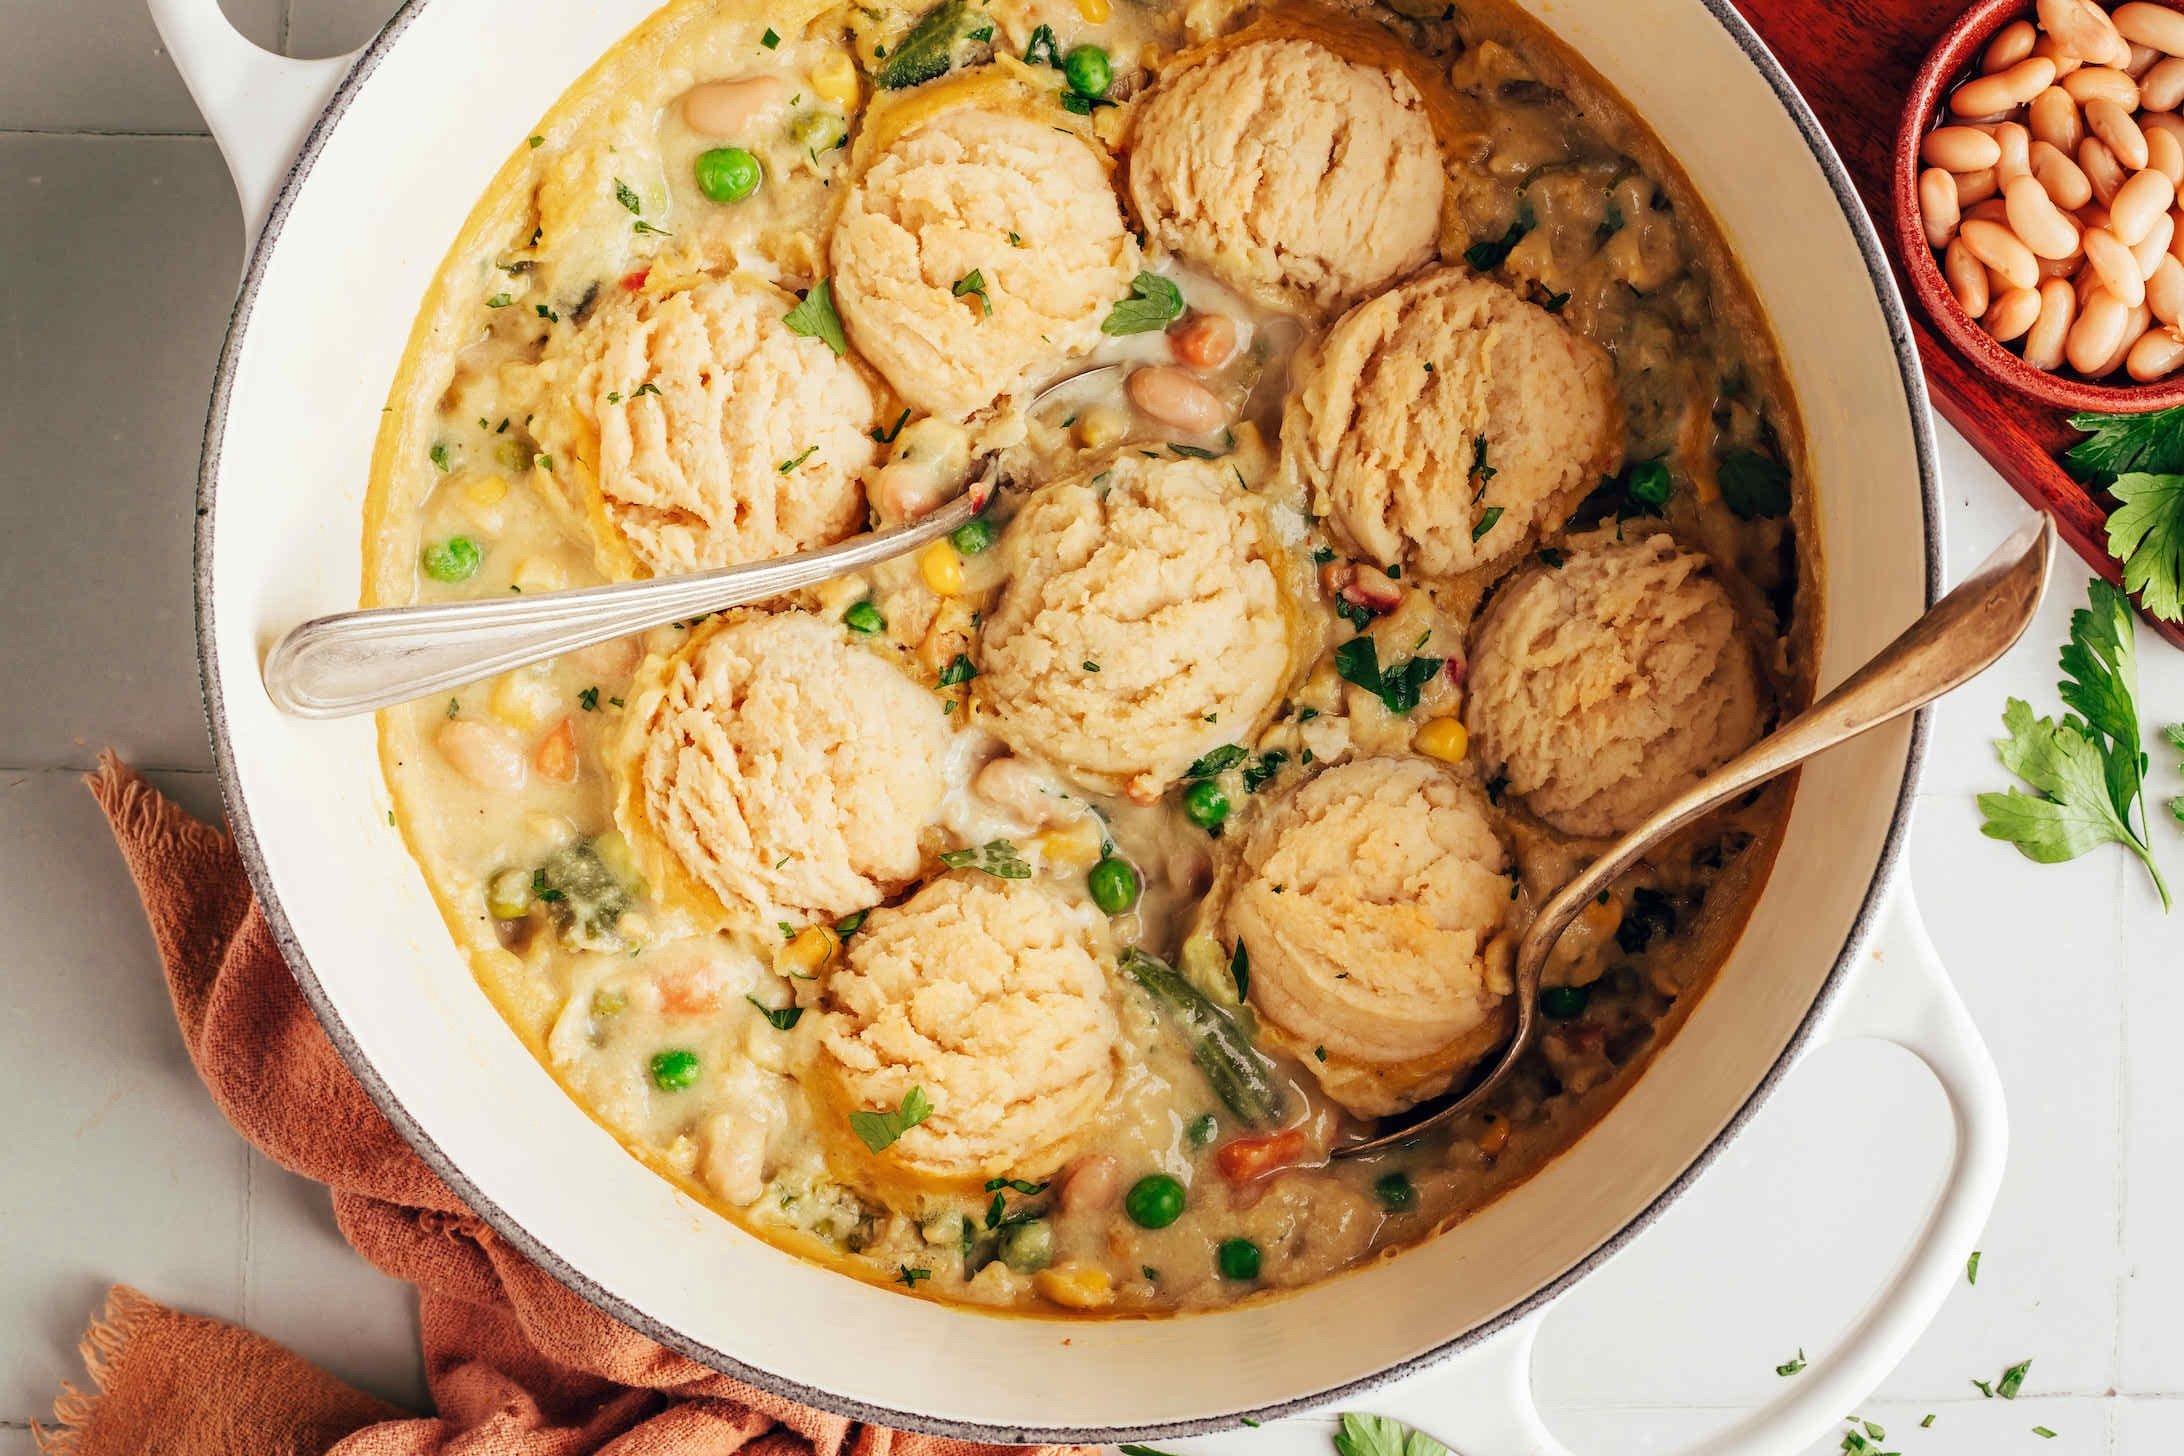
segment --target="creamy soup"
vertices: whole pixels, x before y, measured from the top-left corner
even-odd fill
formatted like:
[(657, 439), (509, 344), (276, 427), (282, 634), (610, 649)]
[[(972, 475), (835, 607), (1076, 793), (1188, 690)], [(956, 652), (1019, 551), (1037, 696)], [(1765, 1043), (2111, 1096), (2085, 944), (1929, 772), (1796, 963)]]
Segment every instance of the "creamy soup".
[(1773, 859), (1791, 788), (1761, 791), (1665, 845), (1583, 912), (1547, 967), (1542, 1038), (1489, 1108), (1385, 1155), (1338, 1160), (1335, 1151), (1464, 1087), (1513, 1025), (1511, 957), (1535, 907), (1608, 842), (1764, 732), (1808, 692), (1819, 566), (1796, 422), (1762, 319), (1690, 187), (1621, 103), (1532, 24), (1495, 8), (943, 0), (936, 9), (675, 0), (620, 44), (514, 147), (426, 298), (380, 440), (365, 545), (374, 604), (496, 597), (765, 560), (920, 516), (991, 473), (1002, 488), (982, 517), (915, 555), (791, 598), (583, 651), (383, 715), (383, 756), (401, 827), (484, 991), (569, 1094), (651, 1168), (761, 1238), (912, 1295), (1022, 1311), (1142, 1314), (1211, 1308), (1311, 1282), (1445, 1229), (1569, 1145), (1628, 1087), (1727, 954)]

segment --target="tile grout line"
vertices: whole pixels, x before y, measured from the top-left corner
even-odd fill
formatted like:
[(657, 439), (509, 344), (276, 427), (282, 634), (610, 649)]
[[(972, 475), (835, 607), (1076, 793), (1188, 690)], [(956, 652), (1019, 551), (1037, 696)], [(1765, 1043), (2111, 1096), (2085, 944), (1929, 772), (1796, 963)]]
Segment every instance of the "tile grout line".
[(119, 139), (132, 140), (211, 140), (209, 132), (201, 130), (143, 130), (82, 128), (0, 127), (0, 139), (32, 137), (97, 140)]
[(2113, 1276), (2109, 1363), (2111, 1387), (2123, 1386), (2125, 1349), (2123, 1332), (2130, 1268), (2128, 1196), (2129, 1186), (2131, 1079), (2128, 1059), (2131, 1048), (2128, 1007), (2130, 1003), (2132, 957), (2130, 953), (2127, 897), (2119, 895), (2112, 899), (2113, 926), (2122, 976), (2118, 1001), (2114, 1075), (2117, 1124), (2117, 1161), (2113, 1185), (2115, 1265)]

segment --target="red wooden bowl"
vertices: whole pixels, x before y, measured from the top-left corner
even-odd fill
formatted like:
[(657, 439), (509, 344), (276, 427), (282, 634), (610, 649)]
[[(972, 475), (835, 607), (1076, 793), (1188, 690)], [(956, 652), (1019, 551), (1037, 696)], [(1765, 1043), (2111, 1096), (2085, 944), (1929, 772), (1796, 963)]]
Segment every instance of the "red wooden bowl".
[[(2092, 382), (2074, 373), (2055, 373), (2034, 368), (1988, 335), (1956, 302), (1924, 233), (1917, 196), (1918, 154), (1925, 133), (1938, 123), (1948, 92), (1971, 73), (1988, 43), (2012, 20), (2035, 18), (2034, 0), (1977, 0), (1951, 27), (1917, 73), (1899, 124), (1891, 189), (1898, 249), (1914, 293), (1934, 324), (1963, 357), (2002, 387), (2062, 408), (2110, 413), (2134, 413), (2184, 405), (2184, 371), (2150, 384), (2108, 384)], [(2184, 11), (2184, 0), (2157, 0), (2170, 8)]]

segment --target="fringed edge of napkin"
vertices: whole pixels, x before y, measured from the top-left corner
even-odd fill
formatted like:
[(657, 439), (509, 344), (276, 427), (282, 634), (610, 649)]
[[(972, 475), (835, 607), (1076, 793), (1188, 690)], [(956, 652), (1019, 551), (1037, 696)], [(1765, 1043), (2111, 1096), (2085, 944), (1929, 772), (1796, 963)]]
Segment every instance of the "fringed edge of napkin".
[[(30, 1430), (39, 1450), (50, 1456), (78, 1456), (105, 1394), (116, 1379), (120, 1365), (136, 1339), (161, 1310), (161, 1306), (135, 1289), (117, 1284), (109, 1288), (105, 1304), (93, 1318), (78, 1346), (92, 1389), (86, 1390), (65, 1380), (54, 1404), (52, 1427), (33, 1421)], [(110, 757), (102, 762), (102, 772), (113, 766)]]

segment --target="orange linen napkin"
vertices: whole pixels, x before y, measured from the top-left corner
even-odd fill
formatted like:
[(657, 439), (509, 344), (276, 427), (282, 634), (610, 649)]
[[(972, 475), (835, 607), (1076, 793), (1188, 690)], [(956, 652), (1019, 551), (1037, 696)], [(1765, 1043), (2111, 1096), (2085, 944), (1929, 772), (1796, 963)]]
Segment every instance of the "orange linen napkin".
[(133, 1289), (117, 1288), (82, 1344), (94, 1390), (67, 1389), (55, 1406), (56, 1427), (36, 1432), (43, 1450), (68, 1456), (234, 1456), (234, 1452), (285, 1456), (713, 1456), (978, 1456), (1009, 1451), (849, 1422), (759, 1391), (669, 1351), (587, 1304), (498, 1240), (415, 1155), (352, 1078), (305, 1002), (275, 946), (228, 834), (191, 818), (109, 755), (87, 781), (110, 822), (149, 915), (189, 1054), (220, 1109), (248, 1140), (286, 1168), (330, 1185), (338, 1226), (366, 1260), (418, 1288), (425, 1374), (439, 1414), (419, 1418), (348, 1387), (256, 1334), (164, 1308)]

